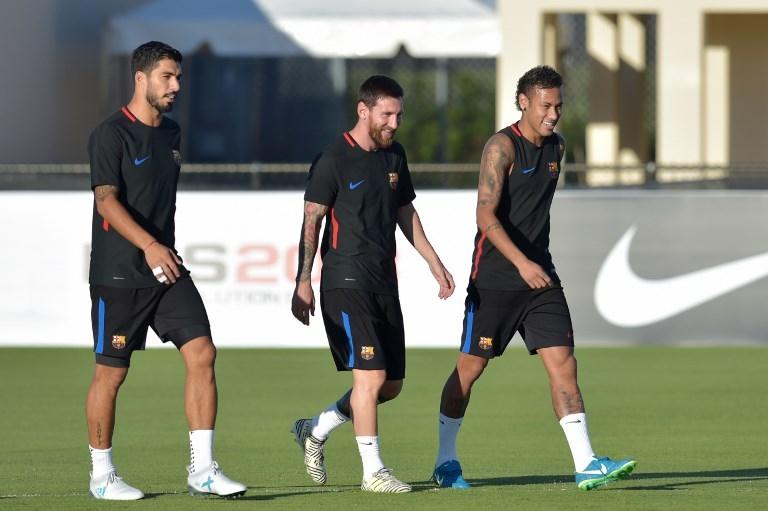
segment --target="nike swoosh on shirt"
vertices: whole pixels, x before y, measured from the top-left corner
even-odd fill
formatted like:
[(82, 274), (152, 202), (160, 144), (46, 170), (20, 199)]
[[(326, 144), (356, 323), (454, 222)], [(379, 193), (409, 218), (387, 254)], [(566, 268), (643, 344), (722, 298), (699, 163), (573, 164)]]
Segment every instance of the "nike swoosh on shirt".
[(366, 180), (361, 180), (361, 181), (354, 183), (355, 182), (350, 182), (349, 184), (349, 188), (350, 190), (354, 190), (364, 183), (365, 181)]
[(615, 245), (604, 262), (597, 276), (594, 299), (598, 311), (606, 321), (620, 327), (636, 327), (649, 325), (672, 317), (760, 279), (768, 275), (768, 252), (670, 278), (658, 279), (645, 279), (636, 275), (629, 264), (629, 249), (637, 228), (632, 225)]
[(524, 174), (529, 174), (535, 170), (536, 168), (535, 166), (528, 169), (521, 169), (521, 172)]
[(150, 158), (151, 155), (149, 155), (145, 157), (140, 159), (138, 157), (134, 159), (134, 162), (135, 166), (139, 166), (143, 163)]

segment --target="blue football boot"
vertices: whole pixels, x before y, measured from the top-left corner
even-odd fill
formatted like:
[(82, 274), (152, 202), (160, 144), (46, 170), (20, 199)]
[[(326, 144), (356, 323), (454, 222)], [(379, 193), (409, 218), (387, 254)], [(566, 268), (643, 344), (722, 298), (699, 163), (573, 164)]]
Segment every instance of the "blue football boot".
[(631, 459), (623, 459), (615, 461), (607, 457), (601, 458), (594, 458), (592, 462), (583, 470), (575, 473), (575, 482), (580, 490), (588, 491), (605, 485), (614, 481), (628, 477), (634, 469), (636, 465), (636, 461)]
[(458, 460), (450, 460), (443, 463), (433, 471), (432, 478), (431, 480), (439, 487), (443, 488), (466, 489), (471, 487), (469, 483), (463, 478), (461, 465)]

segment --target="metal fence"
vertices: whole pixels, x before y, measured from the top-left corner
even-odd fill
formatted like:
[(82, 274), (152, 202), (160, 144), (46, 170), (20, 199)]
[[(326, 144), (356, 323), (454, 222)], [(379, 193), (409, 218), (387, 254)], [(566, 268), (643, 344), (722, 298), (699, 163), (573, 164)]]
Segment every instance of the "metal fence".
[[(582, 164), (565, 164), (559, 185), (569, 189), (615, 188), (686, 189), (768, 189), (768, 164), (743, 165), (726, 167), (678, 166), (658, 166), (651, 164), (632, 166), (589, 166)], [(186, 190), (292, 190), (305, 188), (309, 163), (279, 164), (252, 163), (248, 164), (183, 164), (179, 189)], [(89, 168), (88, 164), (64, 165), (0, 164), (0, 190), (86, 190), (90, 188)], [(479, 163), (447, 164), (436, 163), (424, 164), (412, 163), (410, 167), (416, 189), (474, 189), (477, 185)]]

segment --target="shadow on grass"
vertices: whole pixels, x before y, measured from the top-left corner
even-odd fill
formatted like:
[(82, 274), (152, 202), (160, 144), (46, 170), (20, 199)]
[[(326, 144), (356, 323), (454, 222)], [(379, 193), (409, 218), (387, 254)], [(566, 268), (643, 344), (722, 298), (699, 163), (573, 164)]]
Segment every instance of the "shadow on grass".
[(637, 479), (685, 479), (696, 478), (688, 481), (681, 481), (649, 485), (634, 485), (623, 489), (629, 490), (675, 490), (681, 487), (711, 484), (716, 484), (740, 482), (764, 480), (768, 480), (768, 467), (762, 468), (754, 468), (719, 470), (692, 472), (643, 473), (638, 474), (630, 477)]
[[(689, 481), (679, 481), (667, 483), (650, 485), (633, 485), (629, 487), (622, 487), (623, 490), (673, 490), (681, 486), (685, 486), (731, 482), (739, 482), (759, 480), (768, 480), (768, 467), (762, 468), (752, 468), (700, 471), (662, 472), (651, 473), (635, 472), (625, 480), (632, 481), (651, 479), (693, 479)], [(567, 483), (574, 483), (574, 475), (532, 475), (530, 476), (500, 477), (494, 478), (468, 478), (469, 483), (474, 487), (497, 486), (513, 486)], [(413, 484), (419, 486), (420, 491), (435, 488), (429, 481), (420, 481)]]
[[(291, 486), (278, 488), (262, 487), (249, 487), (250, 494), (246, 493), (246, 495), (231, 500), (234, 502), (239, 501), (266, 501), (290, 497), (324, 494), (336, 494), (343, 493), (354, 490), (359, 490), (359, 486), (353, 485), (346, 486), (342, 485), (337, 486)], [(260, 492), (255, 495), (254, 492)]]

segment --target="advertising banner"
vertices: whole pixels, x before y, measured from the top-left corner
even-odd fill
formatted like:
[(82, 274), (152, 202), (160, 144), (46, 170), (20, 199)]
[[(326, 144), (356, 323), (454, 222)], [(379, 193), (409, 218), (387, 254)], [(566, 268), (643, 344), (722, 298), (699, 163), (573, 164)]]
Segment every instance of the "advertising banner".
[[(639, 344), (768, 344), (768, 310), (764, 299), (768, 292), (768, 233), (762, 221), (768, 217), (768, 192), (562, 191), (556, 195), (552, 212), (551, 251), (571, 309), (577, 343), (604, 345)], [(203, 297), (209, 314), (215, 342), (220, 346), (265, 347), (325, 347), (326, 343), (319, 307), (319, 259), (315, 265), (315, 289), (318, 307), (309, 327), (300, 324), (290, 313), (303, 208), (302, 192), (179, 192), (176, 217), (177, 247)], [(0, 346), (92, 346), (89, 291), (87, 281), (92, 205), (90, 192), (0, 192), (2, 250), (0, 254)], [(476, 194), (473, 190), (419, 192), (415, 203), (429, 239), (456, 280), (457, 292), (445, 302), (437, 298), (438, 286), (418, 254), (399, 233), (397, 263), (408, 346), (459, 346), (465, 294), (471, 263)], [(147, 345), (160, 346), (152, 333)]]

